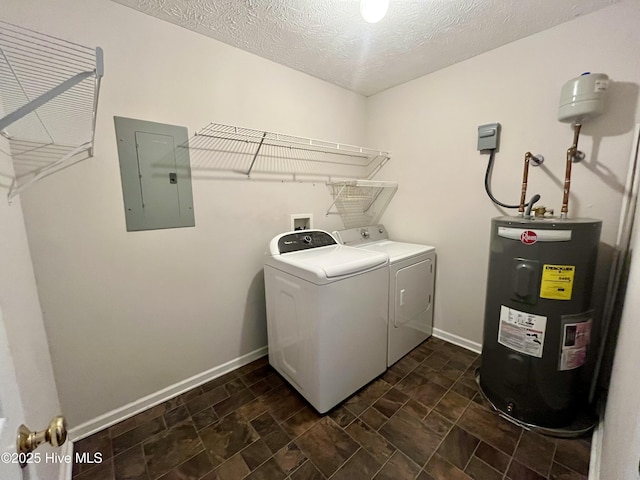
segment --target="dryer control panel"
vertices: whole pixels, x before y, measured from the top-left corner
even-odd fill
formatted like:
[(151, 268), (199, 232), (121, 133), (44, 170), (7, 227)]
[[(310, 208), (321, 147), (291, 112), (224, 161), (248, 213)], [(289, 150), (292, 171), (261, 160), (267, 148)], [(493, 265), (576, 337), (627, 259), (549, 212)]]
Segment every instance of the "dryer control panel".
[(338, 244), (337, 241), (327, 232), (320, 230), (305, 230), (293, 232), (283, 234), (277, 237), (277, 251), (273, 252), (273, 245), (272, 243), (271, 254), (280, 254)]

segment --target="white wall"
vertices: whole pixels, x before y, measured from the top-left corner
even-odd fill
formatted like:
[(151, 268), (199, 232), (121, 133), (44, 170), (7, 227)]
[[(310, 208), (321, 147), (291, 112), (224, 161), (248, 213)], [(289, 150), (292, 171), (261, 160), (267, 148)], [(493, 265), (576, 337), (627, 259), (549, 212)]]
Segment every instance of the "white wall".
[(291, 213), (314, 213), (316, 227), (331, 229), (340, 227), (338, 217), (323, 217), (331, 201), (326, 185), (211, 180), (196, 166), (192, 169), (196, 228), (126, 233), (113, 120), (114, 115), (187, 126), (191, 134), (212, 121), (361, 145), (364, 138), (365, 98), (109, 1), (93, 0), (82, 2), (59, 0), (51, 2), (12, 0), (2, 6), (5, 20), (89, 46), (101, 45), (105, 53), (105, 74), (99, 108), (95, 158), (45, 179), (22, 194), (28, 233), (62, 407), (71, 427), (266, 345), (266, 331), (262, 264), (268, 241), (276, 234), (289, 229)]
[[(3, 330), (2, 338), (7, 342), (10, 352), (3, 354), (1, 358), (12, 360), (13, 365), (3, 365), (3, 377), (0, 382), (0, 388), (4, 389), (0, 398), (10, 402), (5, 407), (10, 418), (7, 428), (14, 432), (22, 421), (32, 429), (43, 430), (52, 418), (61, 413), (43, 321), (20, 201), (16, 199), (10, 206), (7, 200), (7, 195), (13, 176), (13, 168), (9, 155), (8, 142), (0, 136), (0, 325)], [(42, 463), (36, 466), (31, 478), (56, 478), (59, 465)], [(12, 368), (15, 373), (15, 385), (6, 385), (1, 382), (14, 382), (13, 375), (6, 375)], [(19, 404), (13, 402), (21, 402), (21, 413)]]
[(613, 81), (609, 92), (608, 112), (583, 126), (579, 147), (587, 154), (587, 160), (573, 168), (570, 215), (603, 219), (602, 242), (614, 243), (633, 127), (638, 117), (638, 85), (640, 81), (640, 62), (636, 61), (640, 35), (640, 3), (624, 2), (526, 38), (371, 97), (368, 103), (369, 141), (377, 142), (392, 153), (392, 160), (382, 172), (382, 177), (399, 181), (399, 190), (382, 220), (397, 239), (432, 244), (437, 247), (438, 259), (435, 327), (473, 342), (481, 343), (489, 248), (490, 218), (503, 214), (485, 195), (483, 183), (488, 156), (477, 153), (477, 125), (496, 121), (502, 123), (502, 136), (493, 171), (493, 194), (503, 202), (515, 204), (519, 201), (524, 154), (527, 150), (545, 155), (545, 167), (529, 170), (529, 196), (539, 192), (543, 198), (539, 203), (560, 212), (565, 153), (572, 141), (572, 129), (556, 120), (560, 89), (565, 82), (585, 71), (607, 73)]
[(616, 479), (629, 480), (640, 479), (639, 467), (640, 453), (640, 385), (637, 380), (637, 368), (640, 363), (640, 351), (637, 344), (640, 337), (640, 322), (638, 322), (637, 313), (640, 309), (640, 231), (640, 208), (636, 211), (634, 238), (631, 245), (632, 253), (629, 276), (619, 331), (615, 357), (601, 435), (602, 441), (602, 450), (599, 475), (600, 479)]

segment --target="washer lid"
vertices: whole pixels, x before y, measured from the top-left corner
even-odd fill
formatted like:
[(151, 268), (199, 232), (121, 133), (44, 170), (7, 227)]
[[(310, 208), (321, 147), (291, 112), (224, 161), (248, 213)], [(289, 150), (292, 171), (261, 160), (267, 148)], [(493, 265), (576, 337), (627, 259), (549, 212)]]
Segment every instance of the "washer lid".
[(332, 245), (293, 252), (266, 257), (265, 264), (317, 284), (323, 284), (342, 279), (346, 276), (350, 276), (365, 272), (388, 264), (388, 258), (386, 254), (342, 245)]
[(435, 247), (424, 245), (383, 240), (377, 242), (364, 244), (359, 246), (360, 249), (375, 252), (386, 254), (389, 257), (390, 263), (394, 263), (398, 261), (413, 257), (422, 254), (435, 251)]

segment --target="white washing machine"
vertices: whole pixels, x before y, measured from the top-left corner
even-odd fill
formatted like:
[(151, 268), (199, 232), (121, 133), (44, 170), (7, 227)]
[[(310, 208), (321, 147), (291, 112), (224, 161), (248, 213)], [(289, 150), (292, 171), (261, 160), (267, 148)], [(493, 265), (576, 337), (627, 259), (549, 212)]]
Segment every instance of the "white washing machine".
[(268, 335), (269, 363), (321, 413), (326, 412), (386, 370), (388, 290), (387, 254), (341, 245), (327, 232), (319, 230), (306, 230), (286, 233), (276, 236), (271, 242), (264, 266)]
[(433, 330), (433, 311), (436, 252), (432, 246), (390, 241), (386, 230), (382, 225), (348, 229), (333, 233), (342, 244), (388, 255), (390, 263), (388, 268), (389, 290), (387, 365), (390, 367), (431, 335)]

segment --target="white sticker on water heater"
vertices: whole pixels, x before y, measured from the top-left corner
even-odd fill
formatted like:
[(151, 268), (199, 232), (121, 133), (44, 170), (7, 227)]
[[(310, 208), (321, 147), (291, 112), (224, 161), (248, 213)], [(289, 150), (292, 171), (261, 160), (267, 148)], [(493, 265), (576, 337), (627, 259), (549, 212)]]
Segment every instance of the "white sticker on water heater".
[(539, 358), (542, 358), (547, 317), (533, 314), (509, 308), (502, 304), (500, 314), (500, 324), (498, 332), (498, 342), (503, 345), (511, 349), (521, 353)]

